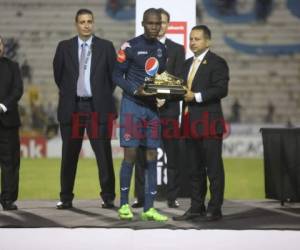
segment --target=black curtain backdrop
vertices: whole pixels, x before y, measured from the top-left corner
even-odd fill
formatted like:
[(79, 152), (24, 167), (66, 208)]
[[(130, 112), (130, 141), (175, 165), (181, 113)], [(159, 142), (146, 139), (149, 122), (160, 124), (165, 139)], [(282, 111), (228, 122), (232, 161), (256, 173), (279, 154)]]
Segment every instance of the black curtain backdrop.
[(262, 128), (261, 130), (262, 134), (264, 151), (264, 161), (265, 183), (265, 193), (267, 198), (280, 200), (282, 204), (286, 201), (300, 201), (300, 128)]

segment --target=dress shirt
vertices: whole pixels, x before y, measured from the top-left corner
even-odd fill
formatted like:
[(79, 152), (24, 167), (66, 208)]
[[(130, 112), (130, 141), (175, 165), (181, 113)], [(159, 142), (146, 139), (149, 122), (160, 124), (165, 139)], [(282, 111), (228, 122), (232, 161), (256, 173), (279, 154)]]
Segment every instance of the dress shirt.
[(91, 36), (88, 40), (84, 41), (78, 37), (78, 57), (80, 62), (80, 57), (82, 48), (82, 44), (86, 43), (86, 56), (88, 56), (90, 50), (90, 55), (89, 55), (85, 71), (85, 81), (86, 89), (89, 94), (86, 96), (91, 97), (92, 97), (91, 86), (90, 78), (91, 68), (92, 46), (92, 40), (93, 36)]
[(7, 112), (7, 109), (5, 105), (1, 103), (0, 102), (0, 106), (5, 114), (6, 110)]
[[(210, 49), (206, 49), (205, 51), (198, 56), (194, 56), (194, 60), (197, 60), (198, 62), (196, 66), (197, 68), (197, 70), (203, 60), (205, 56), (209, 50)], [(196, 92), (198, 93), (194, 93), (196, 102), (201, 103), (202, 101), (202, 96), (201, 92)], [(193, 64), (192, 64), (189, 71), (189, 75), (191, 73), (192, 67)]]

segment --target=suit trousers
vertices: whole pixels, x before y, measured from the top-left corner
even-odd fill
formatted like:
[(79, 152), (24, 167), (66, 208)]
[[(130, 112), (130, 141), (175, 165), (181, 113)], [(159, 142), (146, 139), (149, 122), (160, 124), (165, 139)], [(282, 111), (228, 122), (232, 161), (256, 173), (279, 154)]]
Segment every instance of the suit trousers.
[(189, 161), (190, 172), (191, 192), (191, 208), (193, 212), (197, 212), (202, 211), (205, 203), (205, 199), (207, 191), (207, 176), (209, 180), (210, 199), (208, 203), (207, 211), (214, 212), (220, 211), (223, 202), (224, 192), (224, 169), (222, 157), (222, 139), (212, 138), (208, 138), (206, 139), (187, 139), (186, 144), (187, 154), (187, 158)]
[(1, 177), (1, 194), (0, 201), (9, 201), (13, 202), (17, 200), (18, 194), (19, 180), (20, 158), (20, 150), (19, 127), (14, 127), (10, 128), (4, 127), (0, 122), (0, 155)]
[(85, 130), (86, 131), (92, 148), (95, 154), (98, 168), (98, 174), (101, 190), (100, 195), (103, 201), (113, 201), (115, 198), (115, 178), (113, 166), (111, 143), (110, 134), (112, 130), (111, 128), (112, 124), (106, 124), (104, 123), (98, 124), (97, 120), (93, 119), (93, 106), (92, 101), (78, 101), (76, 104), (76, 111), (74, 115), (78, 114), (79, 120), (78, 119), (79, 127), (73, 119), (72, 125), (67, 125), (61, 124), (61, 133), (63, 145), (62, 148), (61, 175), (61, 190), (60, 195), (61, 201), (71, 201), (74, 197), (73, 190), (78, 160), (83, 140)]

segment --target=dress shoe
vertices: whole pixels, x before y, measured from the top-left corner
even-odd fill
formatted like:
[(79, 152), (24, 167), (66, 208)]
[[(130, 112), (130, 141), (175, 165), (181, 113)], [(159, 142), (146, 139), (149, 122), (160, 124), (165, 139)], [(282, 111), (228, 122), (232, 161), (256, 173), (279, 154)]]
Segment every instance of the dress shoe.
[(205, 215), (205, 210), (198, 212), (192, 212), (191, 208), (187, 210), (183, 215), (179, 216), (177, 216), (173, 217), (173, 220), (176, 221), (186, 221), (196, 219), (202, 217), (206, 216)]
[(103, 201), (102, 204), (102, 208), (107, 209), (111, 209), (115, 208), (114, 203), (114, 202), (109, 200), (107, 201)]
[(132, 204), (132, 208), (140, 208), (144, 206), (144, 202), (137, 200), (133, 202), (135, 203)]
[(220, 211), (209, 212), (211, 211), (207, 212), (206, 217), (205, 215), (205, 220), (208, 221), (216, 221), (222, 219), (222, 212)]
[(72, 205), (72, 201), (59, 201), (56, 206), (57, 209), (69, 209), (73, 207)]
[(4, 211), (15, 210), (19, 209), (18, 208), (14, 203), (15, 202), (9, 201), (2, 201), (0, 202), (2, 206)]
[(178, 208), (179, 207), (179, 203), (176, 199), (174, 200), (168, 200), (168, 202), (167, 203), (169, 208)]

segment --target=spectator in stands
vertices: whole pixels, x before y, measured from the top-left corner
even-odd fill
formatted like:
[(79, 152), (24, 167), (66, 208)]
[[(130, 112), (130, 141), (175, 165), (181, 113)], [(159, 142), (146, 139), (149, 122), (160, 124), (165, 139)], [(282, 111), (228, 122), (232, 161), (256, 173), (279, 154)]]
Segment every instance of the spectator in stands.
[(201, 12), (203, 12), (201, 8), (201, 6), (198, 1), (196, 4), (196, 14), (197, 22), (202, 22), (203, 17), (203, 13)]
[(12, 59), (12, 60), (16, 58), (18, 53), (19, 45), (19, 41), (14, 38), (9, 38), (5, 44), (5, 56), (8, 58)]
[(27, 92), (30, 106), (35, 105), (33, 104), (37, 102), (38, 100), (39, 102), (40, 96), (40, 91), (37, 86), (38, 85), (29, 85), (27, 89)]
[(48, 123), (56, 123), (56, 109), (53, 104), (52, 102), (49, 102), (46, 108), (45, 107), (45, 111), (47, 115), (47, 120), (51, 122)]
[(272, 102), (269, 102), (267, 108), (267, 113), (265, 117), (265, 122), (268, 123), (273, 123), (274, 119), (275, 107)]
[(23, 80), (23, 82), (26, 78), (29, 84), (30, 83), (32, 82), (32, 74), (31, 70), (32, 71), (31, 67), (28, 63), (27, 59), (26, 59), (21, 66), (21, 72)]
[(23, 124), (23, 120), (24, 121), (27, 114), (26, 115), (26, 110), (24, 106), (25, 105), (19, 104), (19, 112), (21, 123), (22, 124)]
[[(163, 143), (167, 158), (167, 203), (169, 207), (176, 208), (179, 206), (177, 199), (179, 191), (179, 166), (178, 161), (179, 143), (177, 138), (162, 138)], [(174, 42), (166, 37), (166, 34), (170, 20), (170, 15), (165, 9), (159, 9), (161, 14), (162, 24), (158, 39), (164, 44), (166, 45), (168, 57), (166, 69), (168, 73), (178, 77), (180, 76), (185, 58), (185, 51), (183, 46)], [(146, 161), (143, 156), (145, 151), (140, 149), (138, 151), (138, 155), (135, 174), (135, 192), (137, 196), (137, 201), (131, 207), (142, 207), (144, 204), (144, 168)], [(162, 106), (158, 109), (161, 120), (178, 121), (180, 109), (178, 100), (162, 100)], [(174, 129), (171, 125), (162, 124), (162, 130), (166, 129)]]
[(231, 107), (231, 122), (238, 123), (241, 121), (240, 112), (242, 108), (242, 106), (240, 104), (238, 99), (235, 99), (235, 100)]
[(46, 131), (47, 138), (51, 138), (57, 135), (58, 129), (58, 124), (56, 118), (56, 114), (54, 105), (50, 102), (49, 102), (45, 111), (47, 116)]
[(101, 188), (102, 208), (106, 208), (110, 209), (114, 208), (115, 190), (115, 181), (112, 157), (111, 140), (111, 134), (113, 121), (116, 117), (116, 111), (113, 96), (115, 85), (112, 80), (112, 72), (114, 67), (116, 55), (112, 42), (99, 38), (93, 34), (94, 20), (93, 13), (87, 9), (81, 9), (76, 13), (75, 20), (75, 24), (77, 29), (78, 35), (68, 40), (62, 41), (58, 44), (53, 62), (54, 76), (56, 84), (59, 90), (58, 119), (62, 138), (61, 185), (60, 200), (57, 204), (57, 209), (70, 209), (72, 206), (72, 201), (74, 197), (73, 190), (78, 160), (85, 131), (86, 131), (97, 160), (97, 164)]
[[(211, 35), (210, 29), (204, 25), (199, 25), (192, 28), (190, 35), (190, 48), (195, 56), (185, 61), (183, 72), (183, 76), (187, 84), (187, 92), (184, 98), (183, 115), (183, 133), (187, 137), (186, 146), (188, 165), (191, 170), (190, 178), (191, 188), (191, 206), (182, 216), (174, 217), (173, 220), (191, 220), (197, 218), (209, 221), (222, 219), (222, 213), (221, 209), (223, 201), (224, 191), (224, 170), (222, 156), (222, 143), (223, 135), (226, 131), (221, 104), (221, 100), (228, 95), (229, 70), (226, 61), (221, 57), (210, 51)], [(206, 210), (205, 203), (205, 199), (207, 191), (207, 176), (209, 180), (210, 199)]]
[(118, 0), (108, 0), (107, 5), (107, 10), (109, 11), (114, 15), (116, 15), (118, 11), (122, 9), (123, 8), (122, 1)]
[(0, 77), (1, 81), (0, 102), (0, 155), (1, 177), (1, 189), (0, 202), (4, 210), (16, 210), (17, 206), (15, 204), (18, 194), (20, 159), (20, 141), (19, 134), (20, 118), (18, 108), (18, 103), (23, 93), (23, 85), (18, 64), (3, 56), (4, 52), (4, 45), (3, 40), (0, 36)]
[(221, 15), (231, 15), (236, 14), (236, 0), (214, 0), (214, 3), (217, 8), (218, 13)]
[(286, 125), (286, 128), (294, 128), (294, 125), (290, 118), (287, 120), (285, 127)]
[(255, 5), (255, 10), (256, 18), (258, 22), (266, 22), (272, 10), (273, 0), (256, 0)]
[(17, 18), (18, 17), (22, 17), (23, 16), (23, 12), (20, 10), (19, 9), (16, 13)]
[(39, 100), (34, 102), (31, 105), (31, 115), (32, 127), (35, 131), (40, 133), (44, 132), (45, 127), (47, 123), (47, 118), (43, 107)]

